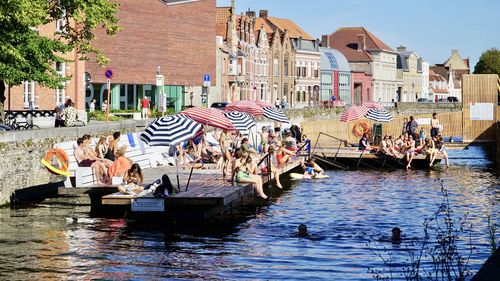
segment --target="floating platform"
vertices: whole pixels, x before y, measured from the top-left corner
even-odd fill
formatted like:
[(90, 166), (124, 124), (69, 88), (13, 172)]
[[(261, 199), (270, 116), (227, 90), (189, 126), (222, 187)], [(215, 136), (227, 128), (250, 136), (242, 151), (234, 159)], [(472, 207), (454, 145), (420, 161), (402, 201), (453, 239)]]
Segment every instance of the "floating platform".
[[(94, 186), (79, 188), (68, 188), (60, 191), (60, 195), (70, 196), (80, 194), (89, 194), (91, 201), (91, 215), (102, 217), (124, 217), (135, 219), (145, 218), (151, 221), (159, 218), (164, 222), (186, 222), (201, 221), (212, 218), (230, 211), (237, 206), (249, 202), (259, 201), (263, 203), (268, 201), (255, 197), (253, 188), (251, 184), (233, 184), (228, 180), (223, 180), (219, 169), (194, 169), (188, 187), (187, 184), (191, 169), (185, 168), (179, 168), (179, 183), (181, 192), (177, 193), (165, 198), (155, 198), (151, 194), (141, 197), (133, 195), (127, 195), (117, 192), (117, 186)], [(168, 175), (173, 185), (177, 187), (177, 177), (176, 167), (167, 166), (143, 170), (144, 182), (151, 183), (160, 178), (164, 174)], [(297, 159), (279, 168), (282, 176), (291, 172), (300, 170), (301, 161)], [(278, 188), (273, 186), (274, 182), (268, 185), (268, 177), (263, 175), (265, 193), (271, 197), (277, 193)]]
[[(382, 153), (373, 153), (365, 151), (361, 151), (356, 148), (323, 148), (319, 149), (312, 153), (313, 157), (317, 160), (318, 163), (330, 168), (352, 169), (355, 168), (372, 168), (376, 169), (387, 168), (393, 168), (395, 169), (406, 168), (407, 163), (406, 158), (403, 154), (399, 159)], [(418, 154), (413, 157), (411, 165), (414, 168), (429, 168), (430, 161), (429, 156), (430, 155)], [(443, 159), (440, 155), (434, 160), (433, 165), (438, 164)]]

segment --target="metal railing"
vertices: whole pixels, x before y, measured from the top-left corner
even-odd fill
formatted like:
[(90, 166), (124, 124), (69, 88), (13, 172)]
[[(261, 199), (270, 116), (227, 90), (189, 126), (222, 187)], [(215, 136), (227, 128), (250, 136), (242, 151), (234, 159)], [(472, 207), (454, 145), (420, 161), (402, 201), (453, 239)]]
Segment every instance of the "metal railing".
[[(312, 155), (319, 160), (326, 163), (336, 167), (344, 170), (348, 170), (350, 168), (347, 166), (336, 162), (339, 153), (342, 146), (347, 147), (348, 143), (348, 141), (330, 135), (322, 132), (320, 132), (317, 138), (314, 146), (312, 150)], [(319, 143), (321, 136), (325, 136), (332, 139), (336, 140), (340, 143), (339, 144), (333, 158), (333, 161), (328, 160), (328, 157), (324, 154), (323, 149)], [(316, 154), (316, 150), (318, 147), (321, 149), (321, 153), (323, 157), (318, 157), (320, 156)]]
[(267, 154), (263, 156), (257, 164), (257, 169), (265, 160), (266, 162), (266, 170), (267, 182), (267, 186), (269, 194), (268, 198), (272, 198), (272, 190), (271, 186), (272, 174), (271, 155), (272, 154), (268, 153)]

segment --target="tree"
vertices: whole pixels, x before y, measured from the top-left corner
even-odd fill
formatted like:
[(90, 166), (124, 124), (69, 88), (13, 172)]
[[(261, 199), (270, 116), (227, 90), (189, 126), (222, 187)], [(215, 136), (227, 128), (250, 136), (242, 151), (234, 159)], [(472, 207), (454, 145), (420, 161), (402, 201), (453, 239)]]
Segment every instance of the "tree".
[[(6, 84), (10, 86), (20, 85), (24, 80), (35, 81), (41, 85), (51, 88), (58, 88), (66, 78), (59, 77), (53, 67), (56, 62), (70, 61), (62, 56), (73, 50), (77, 51), (82, 59), (86, 59), (88, 54), (95, 54), (98, 63), (102, 65), (107, 62), (101, 51), (90, 44), (95, 37), (93, 30), (98, 27), (102, 27), (108, 35), (114, 35), (119, 31), (117, 15), (118, 3), (106, 0), (4, 0), (0, 6), (0, 109), (1, 113), (0, 118), (3, 117)], [(41, 34), (38, 28), (59, 19), (63, 31), (52, 34)]]
[(478, 62), (475, 67), (474, 74), (496, 74), (500, 76), (500, 50), (499, 50), (495, 48), (490, 49), (483, 52)]

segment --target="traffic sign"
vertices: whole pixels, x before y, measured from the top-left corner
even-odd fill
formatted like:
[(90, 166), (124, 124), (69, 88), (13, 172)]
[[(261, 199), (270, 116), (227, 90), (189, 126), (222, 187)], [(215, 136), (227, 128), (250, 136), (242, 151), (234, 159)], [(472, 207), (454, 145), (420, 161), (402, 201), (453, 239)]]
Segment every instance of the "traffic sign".
[(107, 79), (111, 79), (113, 76), (113, 71), (111, 69), (107, 69), (105, 72), (105, 76)]
[(209, 74), (204, 74), (203, 79), (203, 86), (206, 87), (210, 87), (211, 83), (211, 78)]
[(107, 79), (107, 89), (109, 90), (111, 87), (111, 80), (109, 79)]
[(207, 103), (207, 99), (204, 97), (202, 99), (201, 98), (202, 104), (206, 104)]

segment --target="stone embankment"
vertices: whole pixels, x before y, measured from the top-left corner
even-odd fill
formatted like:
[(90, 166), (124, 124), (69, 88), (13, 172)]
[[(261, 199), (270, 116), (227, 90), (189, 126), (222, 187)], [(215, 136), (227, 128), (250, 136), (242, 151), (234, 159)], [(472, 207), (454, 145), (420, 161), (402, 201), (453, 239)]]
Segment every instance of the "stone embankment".
[(39, 187), (40, 190), (47, 186), (60, 184), (64, 181), (63, 177), (50, 174), (40, 162), (40, 161), (55, 143), (74, 140), (84, 134), (89, 134), (93, 136), (105, 135), (109, 135), (116, 131), (124, 132), (134, 132), (141, 129), (147, 124), (147, 120), (143, 120), (135, 121), (131, 120), (129, 121), (114, 122), (107, 124), (92, 124), (82, 127), (60, 128), (51, 128), (35, 130), (0, 132), (0, 171), (0, 206), (8, 204), (16, 197), (16, 191), (31, 187)]

